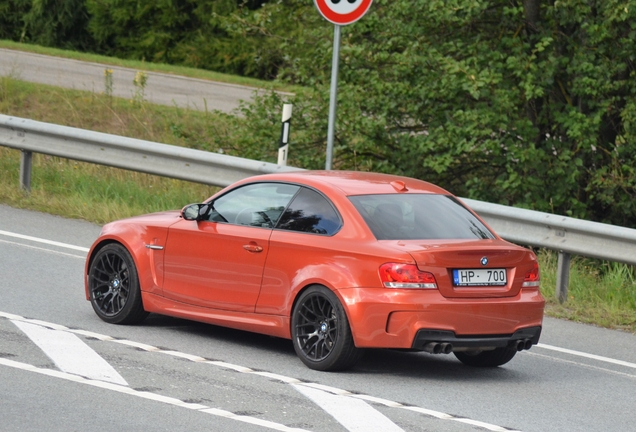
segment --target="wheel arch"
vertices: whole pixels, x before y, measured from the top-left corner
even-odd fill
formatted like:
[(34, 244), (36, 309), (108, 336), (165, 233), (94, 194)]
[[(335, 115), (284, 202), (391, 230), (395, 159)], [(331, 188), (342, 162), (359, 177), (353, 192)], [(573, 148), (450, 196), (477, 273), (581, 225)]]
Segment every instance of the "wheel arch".
[[(308, 282), (301, 288), (297, 291), (294, 297), (289, 310), (289, 327), (289, 331), (290, 337), (293, 337), (292, 327), (293, 323), (293, 313), (299, 299), (304, 292), (313, 287), (318, 286), (323, 287), (331, 291), (337, 298), (344, 310), (350, 329), (354, 330), (351, 323), (350, 313), (348, 309), (347, 304), (341, 294), (337, 290), (325, 283), (318, 282), (312, 281), (313, 282)], [(355, 343), (355, 335), (353, 335), (354, 341)]]
[(111, 324), (135, 324), (144, 320), (149, 313), (144, 309), (139, 280), (139, 275), (133, 253), (121, 242), (106, 239), (95, 244), (87, 261), (86, 287), (88, 299), (99, 318)]
[[(103, 239), (95, 243), (94, 243), (89, 252), (85, 265), (84, 276), (85, 292), (86, 300), (90, 300), (89, 283), (89, 279), (90, 269), (92, 264), (95, 257), (99, 252), (102, 249), (109, 244), (116, 243), (122, 243), (114, 239)], [(126, 246), (122, 244), (122, 246)]]
[(110, 244), (119, 244), (128, 251), (137, 269), (141, 291), (145, 290), (146, 283), (142, 275), (143, 265), (139, 261), (138, 256), (138, 252), (122, 239), (117, 237), (102, 237), (95, 242), (91, 248), (87, 257), (84, 273), (85, 291), (86, 299), (90, 300), (89, 285), (89, 277), (91, 265), (95, 257), (102, 249)]
[(347, 312), (337, 292), (322, 284), (310, 284), (302, 289), (294, 302), (294, 308), (303, 308), (303, 313), (293, 314), (290, 318), (290, 324), (295, 327), (291, 330), (292, 344), (296, 353), (302, 362), (311, 369), (323, 371), (335, 371), (347, 369), (355, 365), (362, 356), (364, 352), (355, 346)]

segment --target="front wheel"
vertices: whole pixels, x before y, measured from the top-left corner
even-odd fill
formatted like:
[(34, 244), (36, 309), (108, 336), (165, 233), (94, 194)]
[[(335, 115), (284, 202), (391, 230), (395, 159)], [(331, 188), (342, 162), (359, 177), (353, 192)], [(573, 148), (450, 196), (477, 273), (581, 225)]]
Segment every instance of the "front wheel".
[(142, 321), (148, 314), (143, 308), (137, 271), (133, 260), (129, 252), (121, 245), (117, 243), (111, 243), (99, 250), (90, 263), (88, 278), (91, 305), (98, 316), (106, 322), (114, 324), (134, 324)]
[(506, 347), (501, 347), (493, 350), (485, 351), (466, 351), (454, 352), (455, 357), (466, 365), (478, 367), (496, 367), (504, 364), (510, 361), (515, 355), (517, 351)]
[(325, 371), (343, 370), (352, 367), (362, 356), (363, 351), (355, 347), (351, 331), (346, 314), (343, 307), (335, 294), (325, 287), (316, 285), (309, 288), (300, 295), (292, 311), (291, 324), (292, 341), (295, 350), (301, 361), (311, 369)]

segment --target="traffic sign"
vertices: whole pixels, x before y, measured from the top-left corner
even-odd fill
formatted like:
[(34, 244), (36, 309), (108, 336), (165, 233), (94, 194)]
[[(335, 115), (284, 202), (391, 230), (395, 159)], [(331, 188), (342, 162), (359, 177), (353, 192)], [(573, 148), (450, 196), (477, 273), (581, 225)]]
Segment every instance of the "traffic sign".
[(314, 0), (319, 11), (325, 19), (336, 25), (348, 25), (360, 19), (368, 10), (373, 0)]

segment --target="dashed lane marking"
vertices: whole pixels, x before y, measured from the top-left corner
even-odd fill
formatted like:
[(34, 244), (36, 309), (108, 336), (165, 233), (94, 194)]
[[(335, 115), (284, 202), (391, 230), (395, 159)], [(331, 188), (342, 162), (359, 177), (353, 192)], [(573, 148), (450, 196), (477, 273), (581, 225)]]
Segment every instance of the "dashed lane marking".
[[(338, 388), (315, 383), (305, 382), (298, 379), (272, 373), (254, 370), (248, 367), (215, 360), (211, 360), (198, 356), (160, 348), (145, 344), (79, 329), (72, 329), (61, 325), (38, 320), (30, 319), (10, 313), (0, 312), (0, 316), (14, 321), (21, 321), (47, 327), (59, 331), (68, 332), (103, 341), (112, 342), (140, 349), (144, 351), (165, 354), (182, 358), (198, 363), (204, 363), (249, 374), (262, 376), (292, 385), (303, 394), (308, 393), (316, 394), (313, 390), (340, 396), (380, 404), (388, 407), (403, 409), (439, 419), (459, 422), (472, 425), (483, 429), (495, 432), (521, 432), (516, 430), (476, 420), (455, 416), (445, 413), (420, 407), (405, 405), (401, 403), (364, 394), (354, 393)], [(233, 419), (247, 422), (251, 422), (241, 416), (213, 408), (205, 408), (200, 411), (218, 415), (225, 413), (231, 414)], [(97, 385), (92, 383), (101, 381), (91, 380), (86, 384)], [(118, 386), (115, 384), (100, 382), (105, 385)], [(320, 399), (327, 399), (325, 395), (320, 395)], [(287, 428), (278, 430), (301, 430), (299, 429), (291, 429)], [(304, 386), (303, 392), (298, 388)], [(157, 394), (156, 397), (166, 398)], [(186, 404), (182, 401), (177, 401), (181, 404)], [(114, 390), (120, 391), (119, 386)], [(146, 394), (145, 398), (152, 398)], [(330, 414), (340, 421), (334, 414)], [(390, 430), (399, 431), (399, 428)], [(372, 428), (366, 430), (378, 430)], [(26, 365), (31, 368), (35, 366)], [(79, 378), (75, 375), (69, 376)]]
[(586, 358), (600, 361), (605, 362), (636, 369), (636, 364), (630, 362), (619, 360), (597, 355), (568, 349), (540, 343), (536, 345), (537, 347), (545, 349), (564, 353)]
[(189, 403), (178, 399), (146, 391), (139, 391), (123, 385), (97, 380), (89, 379), (76, 375), (65, 372), (42, 368), (37, 367), (33, 365), (0, 358), (0, 365), (10, 367), (70, 381), (81, 384), (88, 385), (133, 396), (154, 401), (213, 415), (233, 420), (256, 425), (278, 431), (287, 432), (310, 432), (304, 429), (293, 428), (277, 423), (249, 416), (235, 414), (231, 412), (198, 404)]
[(87, 259), (85, 255), (79, 255), (63, 252), (48, 248), (44, 248), (27, 244), (4, 240), (0, 239), (0, 243), (15, 245), (26, 248), (42, 251), (49, 253), (53, 253), (53, 254), (66, 256), (74, 258), (78, 258), (83, 260)]
[(632, 373), (628, 373), (584, 363), (548, 355), (542, 354), (535, 352), (529, 351), (527, 355), (544, 358), (548, 360), (563, 363), (569, 364), (584, 368), (591, 370), (598, 371), (628, 378), (632, 379), (636, 379), (636, 375)]

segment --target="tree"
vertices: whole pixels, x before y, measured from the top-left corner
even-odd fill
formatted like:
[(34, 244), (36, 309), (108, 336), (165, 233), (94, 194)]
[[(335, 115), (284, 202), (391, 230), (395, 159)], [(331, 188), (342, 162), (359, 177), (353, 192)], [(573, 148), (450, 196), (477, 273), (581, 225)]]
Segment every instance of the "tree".
[[(633, 47), (636, 41), (636, 0), (563, 0), (556, 2), (485, 0), (375, 0), (369, 13), (357, 23), (343, 28), (340, 63), (338, 114), (334, 167), (392, 172), (433, 181), (462, 196), (636, 227), (636, 127), (636, 72)], [(324, 167), (324, 145), (332, 28), (327, 22), (317, 23), (310, 17), (319, 13), (295, 0), (288, 0), (263, 6), (262, 14), (285, 14), (285, 10), (305, 8), (305, 33), (296, 39), (278, 76), (310, 88), (295, 98), (290, 164), (302, 161), (305, 167)], [(280, 112), (278, 97), (274, 96), (244, 110), (255, 143), (264, 144), (278, 128), (277, 122), (267, 131), (252, 114)]]
[[(182, 65), (260, 78), (271, 79), (275, 77), (281, 60), (279, 49), (270, 49), (280, 43), (262, 24), (259, 17), (260, 0), (251, 0), (246, 2), (231, 0), (87, 0), (87, 6), (91, 15), (89, 30), (97, 42), (96, 51), (109, 55)], [(279, 23), (268, 22), (270, 26), (276, 27)]]
[(86, 49), (92, 42), (86, 30), (88, 18), (83, 0), (0, 0), (0, 38), (37, 44), (45, 46), (82, 50)]
[(85, 6), (85, 0), (30, 0), (31, 8), (24, 16), (25, 32), (21, 40), (45, 46), (76, 50), (85, 50), (93, 43), (86, 29), (88, 18)]
[(30, 0), (0, 0), (0, 39), (20, 40), (21, 37), (24, 31), (24, 24), (23, 17), (30, 8)]

